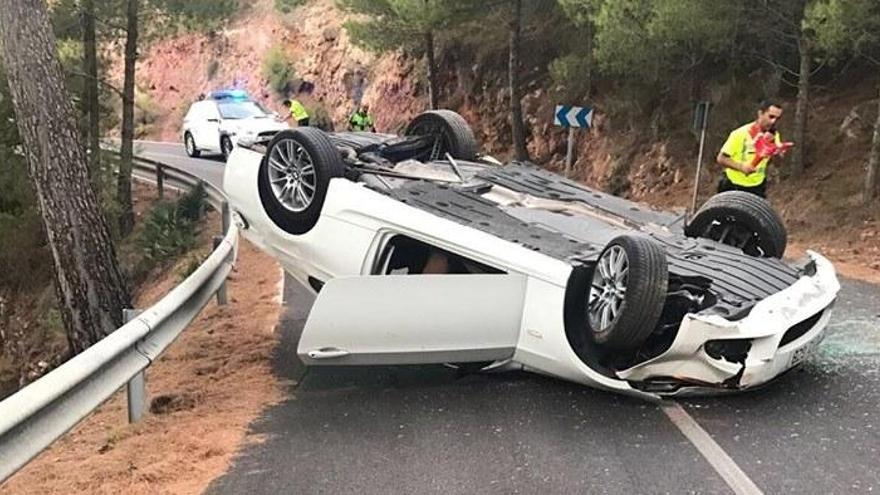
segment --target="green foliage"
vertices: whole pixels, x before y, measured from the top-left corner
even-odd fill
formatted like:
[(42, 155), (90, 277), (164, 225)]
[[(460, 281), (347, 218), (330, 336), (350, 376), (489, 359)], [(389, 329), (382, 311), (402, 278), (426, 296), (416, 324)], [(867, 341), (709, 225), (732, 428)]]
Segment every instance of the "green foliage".
[(269, 86), (278, 94), (284, 96), (290, 91), (291, 84), (295, 78), (295, 71), (293, 66), (283, 48), (279, 46), (275, 46), (269, 50), (264, 60), (262, 69), (263, 77), (267, 79)]
[(817, 45), (829, 55), (834, 58), (849, 54), (864, 55), (874, 60), (880, 47), (880, 4), (874, 0), (820, 0), (811, 5), (807, 13), (806, 24), (815, 32)]
[(557, 0), (566, 15), (572, 22), (575, 26), (583, 28), (591, 24), (598, 10), (606, 0)]
[(163, 203), (154, 207), (150, 212), (146, 220), (144, 230), (140, 233), (139, 244), (144, 251), (145, 256), (149, 261), (159, 264), (164, 263), (185, 252), (192, 248), (195, 243), (195, 232), (192, 223), (182, 218), (174, 204)]
[(204, 187), (200, 185), (183, 196), (175, 203), (162, 203), (154, 207), (149, 213), (145, 222), (144, 227), (139, 236), (137, 244), (142, 249), (147, 260), (155, 264), (165, 263), (190, 250), (195, 245), (196, 223), (203, 211), (205, 194)]
[(733, 2), (717, 0), (619, 0), (602, 4), (595, 15), (596, 45), (595, 57), (600, 67), (609, 75), (636, 77), (648, 82), (656, 81), (665, 76), (694, 68), (701, 61), (724, 54), (734, 41), (734, 29), (740, 14), (740, 6)]
[(276, 10), (281, 13), (287, 14), (291, 12), (296, 8), (304, 4), (307, 0), (275, 0), (274, 5)]
[(46, 308), (40, 319), (41, 326), (48, 332), (57, 336), (66, 336), (60, 312), (57, 308), (51, 307), (50, 308)]
[(42, 221), (36, 206), (35, 196), (28, 177), (26, 164), (22, 154), (21, 143), (14, 117), (11, 98), (4, 69), (0, 64), (0, 289), (8, 288), (37, 287), (50, 281), (52, 263), (43, 232)]
[(353, 42), (369, 50), (380, 52), (402, 49), (419, 53), (423, 50), (424, 34), (431, 31), (441, 35), (455, 24), (459, 24), (473, 15), (477, 9), (486, 10), (483, 6), (462, 0), (338, 0), (337, 5), (346, 12), (363, 15), (362, 17), (346, 22), (345, 27)]
[(178, 199), (177, 204), (178, 213), (182, 219), (192, 222), (195, 222), (201, 219), (203, 215), (205, 207), (207, 195), (204, 184), (200, 181), (196, 186)]
[(135, 138), (149, 134), (152, 130), (159, 117), (161, 110), (157, 103), (153, 100), (149, 93), (144, 91), (139, 91), (136, 87), (135, 102), (135, 113), (134, 117), (135, 131)]
[(209, 31), (218, 29), (228, 22), (241, 7), (238, 0), (152, 0), (144, 4), (143, 13), (154, 11), (158, 22), (153, 22), (148, 26), (142, 26), (148, 29), (145, 34), (161, 35), (172, 31)]
[(310, 125), (325, 131), (331, 132), (335, 130), (335, 126), (332, 117), (326, 107), (320, 103), (316, 103), (308, 109), (310, 117)]
[(575, 53), (571, 53), (564, 56), (554, 59), (550, 64), (548, 68), (550, 76), (554, 84), (560, 87), (564, 96), (571, 98), (575, 98), (584, 95), (588, 90), (588, 79), (586, 75), (590, 71), (588, 55)]
[(83, 45), (81, 41), (74, 39), (65, 39), (63, 38), (58, 40), (57, 47), (58, 57), (63, 67), (67, 70), (78, 69), (83, 57)]
[(55, 0), (46, 4), (49, 8), (50, 20), (52, 24), (54, 32), (58, 40), (69, 39), (81, 39), (80, 9), (78, 0)]

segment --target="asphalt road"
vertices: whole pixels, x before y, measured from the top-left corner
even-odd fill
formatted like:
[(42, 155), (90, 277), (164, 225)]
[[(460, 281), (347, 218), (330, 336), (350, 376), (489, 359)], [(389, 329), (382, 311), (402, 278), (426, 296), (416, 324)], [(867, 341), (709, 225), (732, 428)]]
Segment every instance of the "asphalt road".
[(145, 141), (136, 141), (134, 151), (137, 155), (177, 167), (196, 175), (216, 186), (222, 187), (223, 172), (225, 164), (221, 155), (209, 155), (202, 158), (191, 158), (187, 156), (182, 143), (164, 143)]
[[(253, 433), (265, 435), (265, 442), (244, 447), (228, 473), (208, 487), (211, 494), (338, 493), (732, 493), (728, 477), (722, 477), (708, 459), (718, 462), (719, 454), (706, 455), (671, 422), (660, 406), (526, 373), (462, 375), (443, 367), (327, 368), (304, 369), (295, 355), (296, 343), (313, 299), (294, 283), (287, 283), (282, 338), (273, 362), (278, 376), (291, 380), (291, 398), (267, 410), (251, 427)], [(727, 461), (763, 493), (871, 493), (880, 489), (880, 286), (845, 280), (826, 340), (806, 365), (760, 390), (734, 396), (678, 402), (715, 443)], [(216, 181), (222, 172), (222, 161), (187, 159), (180, 146), (144, 143), (143, 153)]]

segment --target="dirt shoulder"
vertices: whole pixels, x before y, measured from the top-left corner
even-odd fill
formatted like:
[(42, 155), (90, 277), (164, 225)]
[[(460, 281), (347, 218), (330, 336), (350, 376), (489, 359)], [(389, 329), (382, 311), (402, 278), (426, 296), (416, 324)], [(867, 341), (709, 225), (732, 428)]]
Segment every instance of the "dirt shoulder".
[[(242, 239), (237, 263), (228, 283), (229, 305), (221, 307), (212, 302), (160, 359), (147, 371), (147, 386), (152, 409), (138, 425), (128, 425), (124, 392), (120, 391), (88, 418), (0, 487), (0, 494), (52, 493), (127, 494), (176, 494), (201, 493), (211, 481), (226, 470), (236, 450), (246, 439), (247, 426), (263, 408), (282, 398), (281, 388), (271, 373), (269, 357), (276, 342), (274, 329), (279, 317), (281, 270), (273, 260)], [(146, 307), (146, 301), (159, 297), (179, 282), (181, 269), (189, 260), (183, 260), (140, 294), (138, 307)]]

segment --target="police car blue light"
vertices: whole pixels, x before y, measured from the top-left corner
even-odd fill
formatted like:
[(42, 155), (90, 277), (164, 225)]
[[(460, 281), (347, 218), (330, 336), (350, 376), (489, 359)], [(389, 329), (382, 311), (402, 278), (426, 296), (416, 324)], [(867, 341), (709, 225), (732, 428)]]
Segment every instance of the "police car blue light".
[(230, 89), (226, 90), (220, 90), (214, 91), (209, 94), (208, 99), (215, 100), (235, 100), (242, 101), (250, 99), (248, 94), (246, 90), (240, 89)]

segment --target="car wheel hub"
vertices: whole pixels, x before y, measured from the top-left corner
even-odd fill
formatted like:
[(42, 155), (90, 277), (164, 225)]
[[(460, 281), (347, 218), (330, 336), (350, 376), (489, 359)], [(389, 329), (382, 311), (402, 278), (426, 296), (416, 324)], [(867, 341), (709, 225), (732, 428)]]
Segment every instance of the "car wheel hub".
[(427, 157), (427, 161), (433, 161), (442, 159), (450, 148), (449, 143), (449, 136), (440, 124), (423, 123), (413, 128), (410, 135), (421, 136), (433, 136), (434, 138), (431, 150)]
[(269, 180), (273, 194), (283, 207), (294, 212), (301, 212), (308, 208), (313, 202), (316, 190), (316, 177), (314, 163), (311, 157), (301, 144), (292, 139), (283, 139), (274, 146), (268, 157), (268, 172)]
[(622, 246), (614, 245), (604, 252), (598, 261), (594, 272), (589, 297), (588, 315), (591, 329), (595, 332), (602, 332), (611, 326), (618, 317), (625, 299), (628, 270), (628, 258)]

